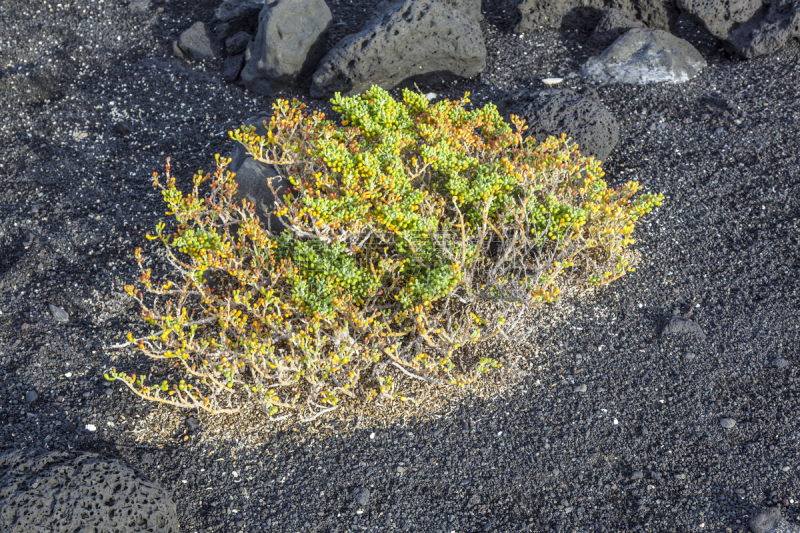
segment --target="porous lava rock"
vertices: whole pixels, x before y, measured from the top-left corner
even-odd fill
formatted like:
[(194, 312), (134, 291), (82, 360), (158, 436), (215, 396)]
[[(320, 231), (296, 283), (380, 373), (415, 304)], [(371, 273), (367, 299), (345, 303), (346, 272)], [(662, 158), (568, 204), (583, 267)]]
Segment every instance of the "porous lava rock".
[(416, 81), (425, 82), (447, 81), (457, 78), (469, 78), (483, 71), (486, 65), (486, 49), (478, 20), (480, 13), (479, 4), (473, 0), (398, 0), (390, 4), (361, 31), (345, 38), (323, 58), (313, 77), (311, 95), (316, 98), (323, 98), (340, 91), (343, 95), (359, 94), (374, 84), (388, 90), (405, 84), (409, 85)]
[[(228, 170), (235, 173), (234, 179), (237, 184), (236, 200), (240, 203), (243, 198), (254, 206), (256, 213), (264, 226), (272, 233), (277, 233), (283, 230), (284, 226), (272, 212), (275, 207), (275, 196), (270, 188), (270, 182), (280, 198), (292, 184), (286, 179), (280, 176), (275, 168), (271, 165), (257, 160), (247, 153), (243, 145), (238, 142), (231, 155), (231, 161)], [(245, 126), (255, 126), (255, 133), (261, 136), (266, 136), (267, 132), (263, 121), (269, 122), (270, 116), (256, 116), (245, 120)]]
[(0, 455), (0, 522), (4, 533), (63, 532), (126, 533), (145, 532), (178, 533), (180, 529), (175, 505), (169, 494), (158, 484), (147, 480), (142, 473), (118, 461), (92, 453), (79, 453), (11, 450)]
[(726, 48), (744, 58), (748, 59), (773, 53), (783, 46), (791, 37), (800, 37), (800, 1), (796, 0), (677, 0), (677, 5), (688, 19), (704, 27), (709, 33), (723, 41)]
[(617, 39), (631, 29), (637, 28), (642, 29), (648, 29), (645, 24), (621, 11), (616, 9), (609, 9), (604, 14), (595, 28), (590, 39), (590, 44), (599, 48), (604, 48), (610, 45)]
[(258, 32), (245, 53), (246, 64), (240, 75), (246, 88), (257, 93), (268, 95), (280, 90), (294, 85), (299, 77), (312, 72), (325, 52), (325, 45), (332, 18), (331, 13), (324, 0), (267, 0), (259, 16)]
[(526, 133), (541, 143), (549, 136), (559, 137), (563, 132), (578, 145), (580, 153), (584, 156), (592, 156), (602, 161), (606, 159), (618, 142), (620, 129), (618, 122), (611, 112), (597, 99), (579, 94), (569, 89), (546, 89), (544, 90), (521, 90), (508, 93), (500, 100), (499, 109), (506, 117), (513, 114), (525, 119), (528, 126)]
[(596, 27), (605, 10), (612, 8), (639, 20), (652, 29), (673, 30), (681, 13), (673, 0), (521, 0), (518, 6), (521, 19), (514, 32), (521, 33), (538, 30), (540, 26), (553, 29), (591, 31)]
[(664, 82), (681, 83), (695, 77), (707, 64), (704, 58), (690, 43), (662, 30), (632, 29), (619, 38), (599, 56), (590, 58), (582, 69), (582, 76), (602, 85), (623, 83), (641, 85), (651, 83)]

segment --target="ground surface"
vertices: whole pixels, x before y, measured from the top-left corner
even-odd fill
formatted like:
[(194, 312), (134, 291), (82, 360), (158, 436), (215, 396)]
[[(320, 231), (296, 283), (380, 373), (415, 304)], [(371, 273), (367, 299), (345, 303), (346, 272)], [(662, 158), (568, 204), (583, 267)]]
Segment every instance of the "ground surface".
[[(372, 417), (323, 420), (313, 427), (268, 428), (200, 416), (200, 428), (189, 432), (182, 413), (135, 400), (118, 386), (106, 386), (101, 374), (113, 365), (135, 371), (148, 368), (135, 353), (103, 349), (139, 325), (135, 308), (119, 298), (122, 285), (136, 279), (132, 249), (153, 249), (144, 236), (165, 214), (150, 178), (170, 155), (180, 183), (188, 184), (193, 170), (210, 167), (214, 152), (230, 152), (225, 132), (270, 105), (270, 100), (219, 81), (220, 63), (186, 63), (170, 58), (170, 43), (195, 20), (209, 20), (215, 0), (156, 0), (146, 14), (133, 14), (118, 0), (64, 0), (60, 3), (3, 0), (0, 11), (0, 449), (34, 447), (99, 451), (138, 467), (173, 492), (185, 531), (736, 531), (761, 507), (777, 504), (791, 521), (800, 520), (799, 384), (800, 268), (800, 46), (795, 40), (775, 55), (745, 62), (731, 58), (694, 27), (683, 23), (676, 33), (694, 43), (710, 66), (687, 84), (599, 88), (599, 97), (621, 122), (621, 141), (604, 166), (611, 185), (635, 178), (649, 191), (666, 193), (665, 205), (636, 229), (644, 260), (637, 270), (591, 298), (552, 305), (530, 335), (530, 345), (515, 347), (535, 371), (525, 382), (490, 398), (461, 394), (416, 418), (383, 423)], [(509, 3), (485, 0), (483, 28), (491, 61), (484, 75), (446, 87), (421, 87), (451, 98), (469, 90), (478, 104), (516, 87), (540, 87), (539, 78), (575, 73), (593, 50), (581, 44), (586, 36), (548, 31), (514, 36), (515, 12)], [(372, 3), (342, 0), (330, 3), (336, 24), (329, 45), (360, 27)], [(658, 335), (672, 312), (688, 314), (702, 326), (707, 338)], [(68, 324), (55, 323), (47, 305), (63, 306), (72, 317)], [(372, 492), (367, 504), (359, 505), (350, 494), (359, 486)], [(722, 417), (736, 420), (734, 429), (721, 428)], [(787, 359), (789, 367), (772, 367), (775, 358)], [(307, 101), (307, 84), (293, 94)], [(38, 400), (26, 403), (28, 391), (37, 391)]]

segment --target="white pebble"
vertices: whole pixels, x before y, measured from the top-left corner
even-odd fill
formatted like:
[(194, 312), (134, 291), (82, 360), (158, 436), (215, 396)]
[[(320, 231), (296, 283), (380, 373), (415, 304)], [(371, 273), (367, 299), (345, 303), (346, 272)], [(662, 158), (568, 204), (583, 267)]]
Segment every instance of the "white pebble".
[(88, 431), (93, 432), (97, 429), (95, 425), (91, 424), (87, 424), (85, 427)]

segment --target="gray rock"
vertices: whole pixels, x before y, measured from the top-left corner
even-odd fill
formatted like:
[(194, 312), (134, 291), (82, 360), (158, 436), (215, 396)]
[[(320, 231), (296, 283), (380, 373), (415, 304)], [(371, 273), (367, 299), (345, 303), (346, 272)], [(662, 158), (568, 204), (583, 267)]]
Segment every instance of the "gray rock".
[(526, 120), (528, 127), (526, 134), (541, 142), (549, 136), (559, 137), (563, 132), (578, 145), (581, 155), (592, 156), (602, 161), (606, 159), (618, 142), (620, 129), (617, 120), (605, 106), (589, 97), (583, 96), (569, 89), (546, 89), (534, 91), (526, 90), (517, 91), (504, 95), (498, 106), (505, 116), (514, 114)]
[(237, 55), (227, 57), (223, 62), (222, 76), (225, 81), (231, 83), (235, 82), (239, 77), (241, 71), (244, 65), (244, 54), (239, 54)]
[(49, 309), (51, 314), (56, 321), (60, 323), (68, 323), (70, 319), (69, 314), (62, 308), (53, 304), (49, 304)]
[(473, 494), (470, 498), (468, 502), (469, 507), (470, 506), (475, 506), (480, 504), (481, 500), (481, 498), (479, 494)]
[(190, 431), (194, 431), (200, 427), (200, 422), (198, 419), (191, 417), (184, 419), (184, 422), (187, 427)]
[(720, 424), (723, 428), (727, 429), (731, 429), (736, 426), (736, 422), (734, 419), (728, 418), (724, 418), (720, 420)]
[(258, 26), (258, 17), (264, 6), (264, 1), (226, 0), (216, 9), (214, 19), (216, 23), (215, 28), (215, 34), (220, 41), (224, 41), (239, 32), (244, 32), (252, 36), (255, 34)]
[(132, 0), (128, 6), (130, 11), (135, 12), (146, 12), (150, 8), (151, 2), (150, 0)]
[(325, 51), (325, 45), (332, 18), (331, 13), (324, 0), (270, 0), (265, 5), (259, 16), (258, 32), (253, 42), (248, 45), (245, 55), (246, 64), (241, 73), (241, 77), (247, 89), (262, 94), (269, 94), (294, 85), (299, 77), (310, 72), (315, 68)]
[(353, 498), (359, 505), (364, 506), (368, 505), (370, 497), (370, 493), (369, 489), (362, 487), (358, 487), (353, 490), (352, 495)]
[(773, 366), (777, 368), (785, 368), (789, 366), (789, 362), (786, 359), (782, 358), (777, 358), (772, 361), (771, 360), (772, 367)]
[(0, 519), (5, 533), (28, 533), (40, 531), (109, 531), (178, 533), (180, 529), (175, 504), (161, 486), (144, 478), (141, 473), (118, 461), (104, 458), (94, 453), (44, 452), (25, 452), (17, 450), (0, 454)]
[(647, 29), (647, 26), (640, 21), (622, 11), (615, 9), (608, 9), (604, 14), (595, 28), (590, 39), (590, 44), (594, 46), (604, 48), (610, 45), (617, 39), (631, 29), (637, 28), (642, 29)]
[(573, 389), (575, 393), (585, 393), (587, 390), (587, 385), (583, 384), (577, 386)]
[(678, 0), (677, 5), (688, 19), (706, 28), (709, 33), (722, 40), (728, 50), (748, 59), (772, 53), (782, 47), (791, 37), (800, 37), (800, 3), (796, 0), (731, 0), (724, 2), (713, 2), (705, 0)]
[(486, 65), (486, 50), (480, 26), (475, 15), (476, 9), (472, 0), (468, 2), (452, 0), (396, 0), (367, 24), (363, 30), (344, 39), (323, 58), (313, 77), (311, 95), (316, 98), (323, 98), (339, 92), (345, 95), (359, 94), (375, 84), (387, 90), (417, 82), (445, 81), (460, 78), (469, 78), (483, 71)]
[(619, 38), (599, 56), (589, 59), (581, 71), (583, 76), (603, 85), (620, 83), (633, 84), (644, 84), (660, 82), (682, 83), (694, 77), (706, 66), (706, 61), (691, 44), (664, 31), (658, 30), (632, 29)]
[(26, 400), (28, 403), (32, 403), (38, 399), (38, 393), (35, 391), (28, 391), (26, 394)]
[(644, 477), (644, 473), (641, 471), (634, 471), (631, 476), (631, 480), (636, 480), (645, 478)]
[(205, 60), (212, 59), (218, 55), (220, 51), (219, 43), (213, 37), (203, 22), (198, 21), (182, 33), (178, 41), (178, 47), (187, 58), (194, 60)]
[(651, 28), (666, 30), (674, 29), (680, 14), (674, 0), (522, 0), (517, 7), (522, 19), (514, 31), (520, 33), (537, 30), (541, 26), (554, 29), (590, 31), (595, 28), (607, 8), (613, 8), (641, 21)]
[(668, 324), (664, 328), (661, 335), (668, 334), (675, 334), (682, 335), (693, 334), (698, 335), (705, 340), (705, 334), (699, 324), (689, 319), (678, 316), (672, 316)]
[[(291, 184), (288, 180), (280, 176), (273, 166), (261, 162), (248, 155), (242, 144), (237, 144), (231, 156), (231, 162), (228, 169), (236, 174), (234, 178), (237, 184), (236, 201), (247, 199), (248, 203), (252, 203), (262, 223), (273, 233), (278, 233), (285, 228), (277, 216), (273, 215), (275, 198), (268, 184), (271, 182), (279, 196), (282, 196)], [(263, 124), (264, 120), (269, 121), (269, 116), (250, 117), (244, 124), (256, 127), (256, 133), (266, 137), (266, 129)]]
[(225, 46), (226, 52), (230, 57), (244, 52), (252, 38), (250, 34), (244, 31), (240, 31), (225, 41)]
[(749, 525), (752, 533), (800, 533), (800, 527), (791, 524), (782, 518), (778, 507), (774, 507), (751, 518)]

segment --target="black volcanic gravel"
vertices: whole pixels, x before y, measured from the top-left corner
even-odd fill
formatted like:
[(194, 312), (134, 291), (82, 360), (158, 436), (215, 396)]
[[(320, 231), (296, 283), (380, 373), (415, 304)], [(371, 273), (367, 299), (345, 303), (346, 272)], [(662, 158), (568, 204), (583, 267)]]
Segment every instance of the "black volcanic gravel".
[[(621, 140), (604, 165), (610, 185), (637, 179), (648, 191), (665, 193), (666, 203), (638, 226), (635, 235), (643, 260), (637, 270), (585, 300), (565, 300), (551, 308), (565, 318), (544, 323), (530, 340), (533, 373), (521, 384), (489, 400), (465, 395), (423, 417), (383, 424), (367, 418), (351, 423), (321, 420), (329, 436), (305, 434), (302, 426), (271, 433), (262, 445), (242, 445), (252, 428), (239, 428), (242, 439), (214, 438), (209, 418), (137, 401), (117, 385), (106, 386), (101, 374), (112, 366), (148, 371), (141, 357), (103, 348), (142, 328), (135, 307), (120, 298), (122, 285), (137, 279), (133, 249), (158, 250), (144, 236), (165, 213), (150, 177), (170, 155), (178, 182), (187, 187), (193, 171), (212, 166), (214, 153), (230, 153), (226, 132), (271, 104), (271, 100), (220, 81), (221, 61), (189, 63), (171, 58), (171, 42), (196, 20), (209, 20), (217, 1), (155, 0), (145, 13), (134, 13), (120, 0), (0, 1), (0, 360), (0, 449), (36, 446), (101, 452), (136, 466), (173, 493), (184, 532), (295, 531), (610, 531), (688, 532), (745, 530), (749, 518), (764, 507), (778, 505), (790, 523), (800, 520), (799, 380), (800, 376), (800, 43), (793, 41), (772, 56), (743, 61), (726, 56), (719, 45), (696, 27), (682, 21), (676, 33), (696, 46), (709, 63), (698, 78), (681, 85), (589, 87), (621, 122)], [(515, 11), (511, 2), (484, 0), (482, 25), (490, 58), (486, 72), (474, 79), (420, 89), (456, 99), (468, 90), (479, 105), (517, 87), (541, 88), (540, 78), (562, 76), (567, 87), (584, 88), (576, 74), (585, 59), (600, 52), (587, 46), (588, 35), (542, 30), (537, 34), (514, 35)], [(374, 3), (363, 0), (329, 0), (334, 20), (329, 46), (355, 30), (374, 12)], [(173, 438), (147, 442), (148, 418), (159, 415), (175, 422)], [(705, 336), (664, 331), (678, 315), (698, 324)], [(308, 98), (308, 79), (293, 95), (321, 109), (329, 105)], [(56, 322), (50, 304), (69, 314), (68, 323)]]

